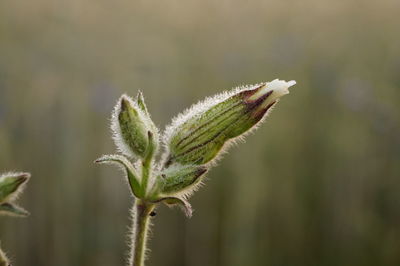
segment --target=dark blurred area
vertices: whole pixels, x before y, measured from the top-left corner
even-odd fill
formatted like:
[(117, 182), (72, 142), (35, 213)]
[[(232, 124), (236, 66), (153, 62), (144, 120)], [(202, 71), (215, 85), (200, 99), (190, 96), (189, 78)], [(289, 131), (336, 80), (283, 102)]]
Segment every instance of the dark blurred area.
[(16, 170), (30, 171), (33, 176), (19, 203), (32, 213), (28, 219), (0, 217), (0, 243), (16, 266), (99, 266), (124, 265), (127, 253), (129, 213), (133, 200), (119, 170), (92, 164), (95, 158), (115, 151), (109, 128), (110, 113), (118, 97), (125, 92), (134, 96), (140, 88), (144, 93), (154, 121), (162, 128), (178, 113), (198, 100), (241, 84), (252, 84), (277, 78), (298, 81), (289, 96), (285, 96), (265, 124), (243, 144), (234, 148), (209, 175), (205, 186), (190, 199), (196, 212), (189, 220), (177, 209), (159, 208), (152, 231), (149, 265), (178, 266), (248, 266), (395, 266), (400, 265), (400, 36), (399, 1), (352, 0), (348, 1), (225, 1), (123, 1), (99, 1), (3, 0), (0, 4), (0, 171)]

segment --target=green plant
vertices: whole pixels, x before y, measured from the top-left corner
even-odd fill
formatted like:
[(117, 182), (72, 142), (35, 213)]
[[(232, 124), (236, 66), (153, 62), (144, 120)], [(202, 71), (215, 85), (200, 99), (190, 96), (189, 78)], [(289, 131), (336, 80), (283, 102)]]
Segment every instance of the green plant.
[[(14, 203), (18, 196), (23, 190), (26, 184), (30, 177), (30, 173), (7, 173), (0, 176), (0, 215), (4, 215), (24, 217), (28, 216), (29, 214), (28, 212)], [(10, 265), (10, 263), (4, 252), (0, 248), (0, 266), (6, 266)]]
[[(105, 155), (95, 161), (97, 163), (112, 163), (121, 166), (126, 173), (127, 179), (132, 193), (135, 199), (133, 214), (132, 238), (131, 242), (132, 248), (129, 265), (140, 266), (144, 265), (148, 229), (150, 216), (154, 216), (154, 209), (158, 203), (164, 203), (170, 206), (179, 205), (189, 218), (192, 214), (192, 208), (187, 198), (199, 187), (207, 171), (215, 165), (217, 161), (230, 145), (256, 128), (266, 117), (272, 106), (276, 104), (280, 97), (288, 93), (288, 88), (294, 85), (296, 81), (288, 81), (275, 80), (271, 82), (237, 88), (209, 98), (195, 105), (176, 117), (161, 136), (157, 128), (151, 119), (141, 92), (134, 100), (125, 94), (119, 99), (112, 116), (112, 129), (115, 143), (121, 155)], [(164, 143), (164, 152), (160, 159), (156, 162), (155, 158), (160, 150), (160, 143)]]

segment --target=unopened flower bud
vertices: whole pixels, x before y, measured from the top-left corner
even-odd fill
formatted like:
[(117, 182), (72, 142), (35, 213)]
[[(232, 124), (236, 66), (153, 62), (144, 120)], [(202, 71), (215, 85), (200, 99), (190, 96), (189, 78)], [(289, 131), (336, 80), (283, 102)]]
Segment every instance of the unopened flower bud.
[(154, 143), (149, 143), (154, 141), (155, 138), (149, 139), (150, 134), (151, 135), (157, 134), (156, 129), (147, 112), (142, 95), (138, 102), (133, 101), (130, 97), (123, 95), (118, 102), (113, 115), (112, 122), (112, 129), (114, 133), (114, 139), (117, 146), (121, 152), (130, 157), (138, 156), (142, 158), (146, 157), (149, 148), (154, 149)]
[(209, 99), (194, 106), (184, 114), (175, 119), (172, 125), (167, 129), (165, 141), (169, 150), (165, 165), (167, 167), (174, 163), (199, 165), (208, 163), (217, 157), (226, 143), (235, 138), (240, 136), (253, 128), (264, 118), (268, 110), (284, 95), (289, 93), (288, 88), (297, 82), (291, 81), (274, 80), (274, 81), (250, 87), (240, 88), (231, 92), (225, 93)]
[(2, 203), (6, 201), (12, 201), (23, 189), (23, 184), (27, 182), (30, 176), (28, 173), (8, 173), (10, 174), (5, 174), (0, 176), (0, 203)]

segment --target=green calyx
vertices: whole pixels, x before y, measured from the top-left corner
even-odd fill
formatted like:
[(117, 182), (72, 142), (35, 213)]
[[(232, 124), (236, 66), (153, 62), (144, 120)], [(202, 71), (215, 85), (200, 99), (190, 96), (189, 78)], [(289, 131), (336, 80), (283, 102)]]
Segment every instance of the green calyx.
[(207, 172), (207, 168), (203, 166), (181, 166), (183, 167), (178, 167), (167, 169), (158, 177), (158, 181), (160, 184), (160, 192), (163, 194), (172, 194), (181, 192), (199, 183), (201, 177)]
[(118, 119), (120, 131), (122, 139), (126, 144), (129, 148), (132, 153), (140, 157), (144, 157), (148, 144), (148, 139), (147, 134), (148, 128), (139, 110), (132, 104), (128, 98), (122, 96), (120, 103), (120, 111), (118, 115)]
[(169, 161), (167, 161), (167, 166), (173, 163), (202, 165), (211, 161), (217, 157), (226, 142), (231, 139), (236, 138), (250, 129), (257, 124), (261, 117), (254, 115), (254, 111), (257, 107), (257, 105), (246, 103), (245, 93), (239, 93), (234, 95), (222, 102), (212, 107), (203, 113), (195, 116), (188, 120), (179, 127), (171, 138), (169, 143), (170, 153)]
[(208, 163), (217, 158), (225, 144), (230, 140), (238, 137), (250, 130), (265, 117), (267, 112), (277, 101), (282, 96), (288, 93), (288, 87), (295, 85), (294, 81), (288, 82), (277, 80), (268, 83), (264, 83), (248, 89), (239, 90), (226, 97), (208, 108), (197, 112), (194, 111), (198, 106), (200, 110), (202, 103), (194, 107), (192, 111), (194, 114), (179, 124), (173, 127), (171, 135), (167, 138), (167, 145), (169, 149), (169, 154), (166, 158), (165, 167), (175, 164), (185, 164), (203, 165)]
[[(158, 130), (150, 118), (142, 93), (139, 93), (135, 101), (126, 95), (121, 96), (115, 109), (112, 120), (112, 127), (114, 134), (114, 139), (116, 144), (120, 151), (129, 157), (136, 158), (144, 158), (148, 155), (149, 147), (153, 150), (157, 150), (158, 138)], [(149, 138), (149, 134), (152, 134), (152, 139)]]
[(236, 123), (240, 118), (246, 115), (246, 105), (238, 96), (234, 96), (212, 107), (203, 113), (195, 116), (188, 120), (179, 127), (171, 138), (169, 145), (170, 151), (168, 166), (174, 162), (182, 164), (191, 164), (200, 165), (205, 164), (213, 159), (217, 156), (224, 144), (230, 138), (230, 130), (238, 126)]

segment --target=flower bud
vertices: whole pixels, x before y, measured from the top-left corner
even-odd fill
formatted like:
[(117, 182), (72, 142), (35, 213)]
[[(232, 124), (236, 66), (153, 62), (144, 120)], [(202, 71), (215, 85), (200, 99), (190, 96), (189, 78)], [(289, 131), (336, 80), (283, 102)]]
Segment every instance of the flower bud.
[(175, 119), (173, 124), (167, 129), (165, 141), (169, 150), (165, 165), (167, 167), (174, 163), (199, 165), (208, 163), (217, 157), (220, 153), (224, 145), (231, 140), (240, 136), (256, 126), (266, 115), (267, 111), (284, 95), (289, 93), (288, 88), (296, 83), (295, 81), (288, 81), (275, 80), (271, 82), (249, 87), (241, 88), (209, 99), (194, 106), (184, 114)]
[(157, 130), (149, 116), (142, 96), (138, 97), (138, 102), (133, 101), (130, 97), (123, 95), (116, 106), (115, 109), (112, 120), (112, 129), (114, 133), (114, 141), (121, 152), (128, 156), (133, 157), (138, 156), (141, 158), (145, 158), (148, 152), (149, 145), (154, 150), (155, 142), (154, 137), (149, 140), (149, 135), (157, 134)]
[(207, 172), (207, 168), (203, 166), (180, 166), (178, 167), (171, 168), (164, 171), (159, 178), (160, 185), (162, 194), (169, 194), (178, 193), (187, 190), (189, 190), (199, 182), (199, 178)]
[(5, 174), (1, 176), (0, 177), (0, 203), (2, 203), (6, 201), (12, 201), (23, 189), (23, 184), (27, 182), (30, 176), (28, 173), (8, 173), (10, 174)]

